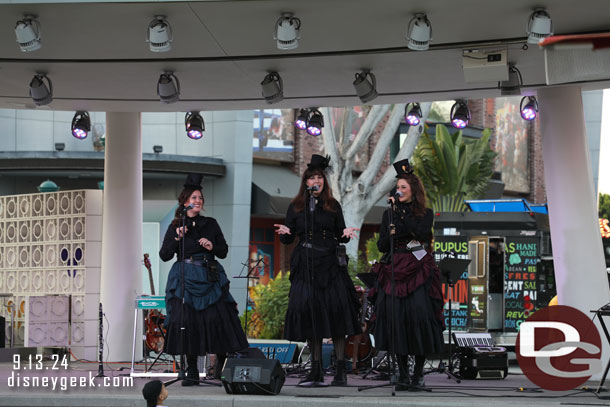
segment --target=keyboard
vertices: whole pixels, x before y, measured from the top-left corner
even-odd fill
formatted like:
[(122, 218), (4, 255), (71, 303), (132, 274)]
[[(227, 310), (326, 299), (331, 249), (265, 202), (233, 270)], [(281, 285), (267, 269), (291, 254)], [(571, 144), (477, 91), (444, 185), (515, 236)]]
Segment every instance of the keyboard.
[(495, 347), (495, 342), (492, 337), (490, 333), (452, 333), (453, 339), (457, 346), (462, 347)]

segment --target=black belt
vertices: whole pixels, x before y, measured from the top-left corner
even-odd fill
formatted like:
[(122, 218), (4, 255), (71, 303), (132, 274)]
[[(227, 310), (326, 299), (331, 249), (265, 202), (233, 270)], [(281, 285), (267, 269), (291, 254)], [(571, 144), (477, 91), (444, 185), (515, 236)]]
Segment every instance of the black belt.
[(310, 243), (302, 243), (301, 246), (305, 248), (312, 249), (312, 250), (324, 253), (330, 253), (333, 249), (333, 248), (317, 246)]
[(201, 258), (192, 259), (194, 258), (188, 258), (183, 260), (184, 263), (191, 264), (198, 266), (202, 266), (207, 265), (208, 260), (214, 260), (214, 256), (210, 254), (209, 256), (206, 255), (205, 257), (200, 259)]

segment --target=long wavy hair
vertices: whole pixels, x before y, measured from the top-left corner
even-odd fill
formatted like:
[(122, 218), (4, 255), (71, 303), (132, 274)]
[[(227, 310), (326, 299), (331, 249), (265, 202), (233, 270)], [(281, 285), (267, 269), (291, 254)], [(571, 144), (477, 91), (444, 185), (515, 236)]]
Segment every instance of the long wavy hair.
[[(180, 217), (182, 213), (182, 209), (184, 205), (189, 199), (193, 192), (197, 190), (201, 192), (202, 190), (201, 188), (191, 187), (185, 187), (180, 193), (178, 197), (178, 206), (175, 212), (174, 218), (172, 221), (172, 226), (178, 227), (180, 223)], [(205, 203), (205, 199), (202, 193), (202, 209)]]
[(417, 216), (424, 216), (426, 209), (426, 195), (425, 190), (423, 184), (418, 176), (412, 173), (407, 175), (400, 175), (397, 179), (403, 179), (409, 184), (411, 191), (413, 199), (412, 207), (413, 213)]
[(305, 207), (306, 185), (308, 178), (314, 175), (319, 175), (323, 177), (324, 181), (324, 186), (320, 195), (320, 198), (324, 201), (323, 209), (335, 213), (338, 203), (334, 198), (327, 178), (323, 170), (316, 168), (313, 169), (309, 168), (304, 171), (301, 182), (298, 194), (294, 197), (292, 201), (295, 211), (299, 212), (303, 211)]

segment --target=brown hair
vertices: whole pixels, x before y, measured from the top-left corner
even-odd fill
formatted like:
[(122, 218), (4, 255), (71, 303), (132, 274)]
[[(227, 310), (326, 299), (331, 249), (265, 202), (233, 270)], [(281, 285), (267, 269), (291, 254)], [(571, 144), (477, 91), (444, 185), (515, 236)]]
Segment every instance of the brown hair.
[[(180, 223), (180, 218), (184, 205), (189, 199), (193, 192), (197, 190), (201, 192), (201, 187), (198, 188), (193, 186), (189, 186), (184, 188), (180, 193), (177, 199), (179, 204), (175, 212), (174, 218), (171, 224), (174, 226), (178, 227)], [(205, 199), (202, 193), (202, 208), (205, 202)]]
[(413, 213), (417, 216), (424, 216), (426, 209), (426, 195), (424, 187), (420, 179), (417, 175), (413, 174), (399, 175), (397, 179), (403, 179), (409, 184), (411, 191), (413, 199)]
[(293, 198), (292, 203), (295, 211), (300, 212), (304, 210), (305, 206), (305, 198), (307, 185), (306, 182), (308, 178), (314, 175), (319, 175), (323, 177), (324, 181), (324, 186), (320, 195), (320, 197), (324, 203), (323, 207), (325, 211), (335, 212), (337, 208), (338, 203), (334, 198), (327, 178), (323, 170), (316, 168), (309, 168), (304, 171), (301, 182), (298, 194)]

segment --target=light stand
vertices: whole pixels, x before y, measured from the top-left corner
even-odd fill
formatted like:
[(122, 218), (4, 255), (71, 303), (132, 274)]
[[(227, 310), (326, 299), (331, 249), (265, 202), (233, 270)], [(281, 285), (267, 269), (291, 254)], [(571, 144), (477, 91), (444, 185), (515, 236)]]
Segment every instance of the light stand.
[(179, 228), (183, 231), (180, 242), (180, 255), (179, 259), (180, 263), (180, 273), (182, 294), (181, 305), (180, 339), (181, 343), (180, 364), (177, 378), (166, 382), (165, 385), (168, 386), (178, 381), (182, 381), (186, 380), (219, 387), (223, 384), (210, 382), (205, 380), (199, 380), (191, 379), (186, 377), (185, 362), (185, 338), (184, 334), (186, 329), (185, 324), (185, 281), (184, 274), (185, 236), (186, 214), (187, 210), (185, 206), (182, 211), (180, 218)]
[(391, 328), (390, 349), (388, 353), (390, 367), (389, 378), (389, 383), (385, 384), (361, 387), (359, 387), (357, 391), (361, 391), (376, 388), (390, 386), (391, 390), (391, 395), (395, 397), (397, 379), (396, 374), (396, 355), (394, 351), (395, 349), (395, 326), (394, 322), (395, 312), (394, 308), (395, 298), (395, 287), (394, 264), (393, 260), (394, 252), (394, 238), (395, 230), (393, 222), (393, 203), (392, 199), (388, 199), (388, 232), (390, 243), (390, 250), (389, 254), (391, 273), (391, 316), (390, 320)]
[(449, 320), (448, 333), (449, 337), (448, 356), (448, 362), (446, 366), (440, 366), (443, 362), (441, 361), (437, 370), (441, 373), (446, 373), (448, 377), (456, 381), (456, 383), (461, 383), (461, 380), (453, 373), (452, 350), (452, 295), (454, 287), (459, 277), (467, 268), (471, 261), (470, 259), (461, 259), (453, 257), (446, 257), (440, 261), (439, 266), (441, 273), (445, 278), (448, 286), (449, 296)]

